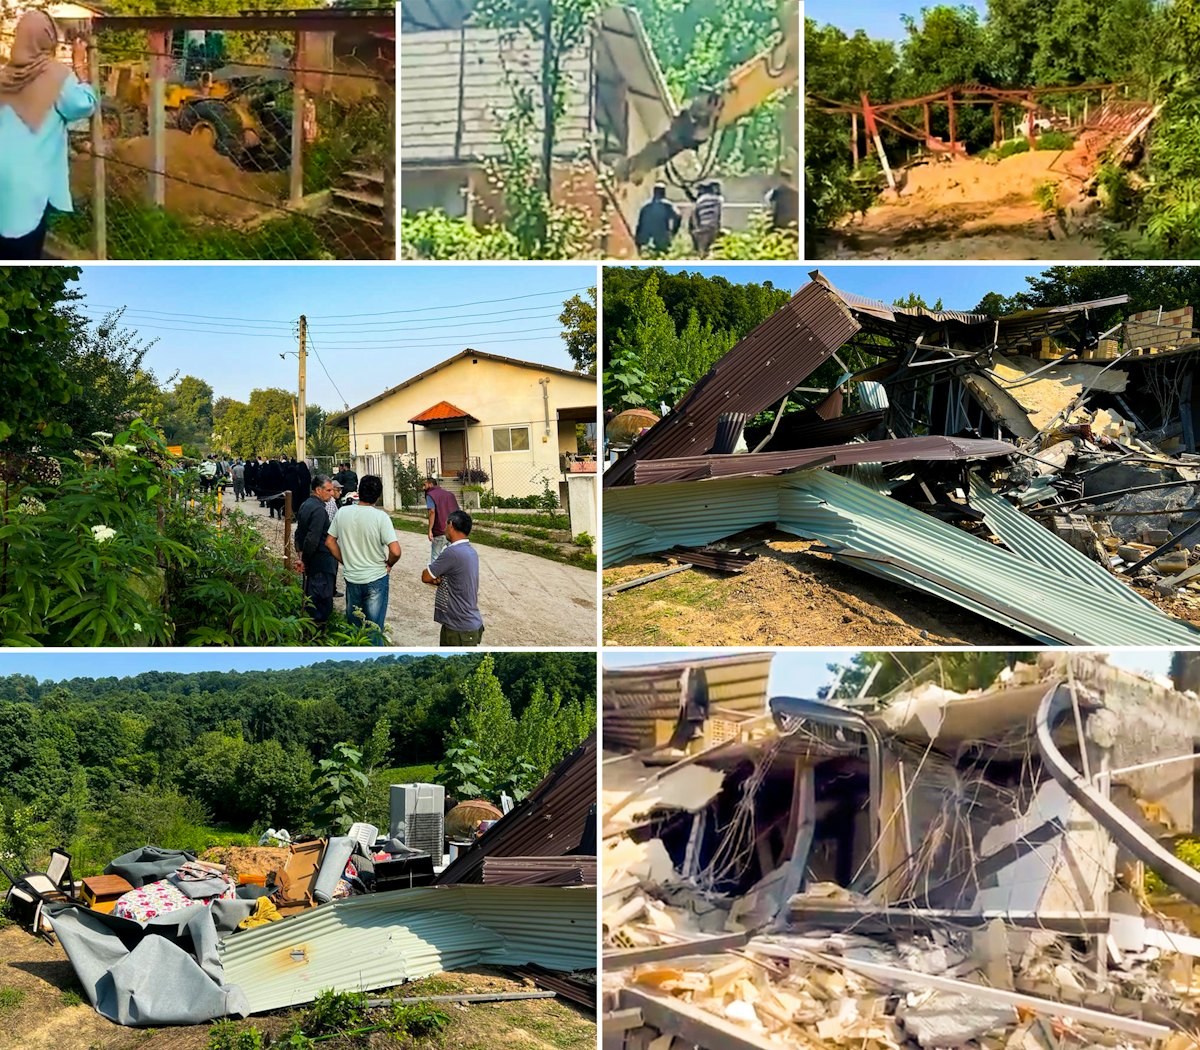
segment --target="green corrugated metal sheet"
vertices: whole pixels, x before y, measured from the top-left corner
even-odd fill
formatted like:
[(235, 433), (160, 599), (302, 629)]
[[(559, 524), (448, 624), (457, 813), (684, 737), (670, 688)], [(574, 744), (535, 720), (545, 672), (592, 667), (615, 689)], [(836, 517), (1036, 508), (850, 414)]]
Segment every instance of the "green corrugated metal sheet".
[(971, 505), (985, 514), (985, 522), (1009, 549), (1020, 556), (1074, 579), (1121, 602), (1128, 602), (1138, 611), (1159, 613), (1158, 609), (1129, 585), (1118, 578), (991, 490), (982, 480), (971, 475)]
[[(816, 470), (785, 477), (758, 477), (609, 489), (605, 493), (605, 564), (676, 545), (698, 546), (760, 524), (776, 523), (780, 529), (839, 548), (900, 560), (937, 580), (896, 565), (850, 557), (841, 558), (846, 564), (937, 596), (1048, 644), (1191, 646), (1200, 644), (1200, 631), (1119, 590), (1121, 582), (1092, 574), (1061, 553), (1062, 542), (1047, 532), (1043, 543), (1036, 524), (1020, 527), (1008, 520), (1003, 527), (1022, 549), (1013, 553), (826, 470)], [(608, 519), (616, 514), (618, 547), (608, 547)]]
[(596, 893), (595, 888), (465, 885), (414, 889), (363, 895), (312, 908), (284, 921), (233, 934), (222, 942), (219, 949), (226, 984), (240, 985), (255, 1013), (311, 1001), (324, 989), (368, 992), (451, 969), (483, 964), (514, 966), (534, 963), (556, 970), (592, 969), (597, 965)]
[[(897, 566), (846, 557), (846, 563), (936, 595), (1045, 642), (1116, 646), (1194, 646), (1200, 643), (1200, 632), (1153, 609), (1141, 609), (1053, 568), (999, 548), (946, 523), (826, 471), (812, 471), (782, 483), (778, 528), (840, 548), (885, 557), (894, 557), (954, 585), (944, 586)], [(964, 596), (957, 587), (974, 590), (976, 597)]]

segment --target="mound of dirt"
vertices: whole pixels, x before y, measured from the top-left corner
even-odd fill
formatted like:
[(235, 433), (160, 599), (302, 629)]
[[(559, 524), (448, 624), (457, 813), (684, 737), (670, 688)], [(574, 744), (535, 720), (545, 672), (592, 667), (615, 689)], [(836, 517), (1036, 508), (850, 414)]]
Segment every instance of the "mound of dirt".
[[(166, 209), (187, 216), (201, 215), (226, 221), (241, 221), (262, 216), (267, 205), (280, 202), (287, 190), (287, 174), (244, 171), (201, 139), (169, 128), (166, 133)], [(150, 171), (154, 168), (152, 143), (148, 136), (110, 142), (110, 162), (106, 167), (109, 194), (131, 199), (144, 199)], [(92, 182), (92, 158), (82, 155), (72, 164), (72, 184), (82, 190), (90, 190)]]
[(286, 848), (268, 847), (245, 847), (227, 846), (210, 848), (201, 855), (201, 860), (225, 865), (229, 874), (236, 879), (238, 875), (244, 872), (263, 873), (281, 870), (288, 860), (289, 852)]
[(824, 254), (840, 257), (1003, 258), (1025, 259), (1099, 258), (1100, 245), (1080, 237), (1050, 239), (1051, 217), (1034, 196), (1040, 185), (1053, 184), (1061, 202), (1096, 164), (1096, 142), (1089, 140), (1066, 152), (1036, 151), (1016, 154), (999, 161), (971, 157), (946, 157), (914, 164), (900, 172), (900, 193), (888, 193), (863, 216), (849, 216), (839, 231), (845, 243)]

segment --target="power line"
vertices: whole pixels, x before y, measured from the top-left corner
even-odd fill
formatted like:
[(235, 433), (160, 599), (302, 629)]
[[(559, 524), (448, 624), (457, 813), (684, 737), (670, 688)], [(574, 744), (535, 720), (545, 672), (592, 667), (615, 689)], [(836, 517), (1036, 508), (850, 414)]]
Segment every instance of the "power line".
[[(498, 311), (485, 317), (476, 317), (447, 324), (419, 324), (415, 327), (410, 328), (391, 322), (375, 323), (383, 327), (362, 332), (347, 327), (337, 326), (326, 329), (323, 325), (321, 329), (329, 334), (347, 337), (386, 336), (390, 333), (403, 335), (429, 331), (474, 327), (555, 318), (559, 316), (559, 307), (555, 306), (525, 307), (508, 311)], [(254, 335), (282, 336), (283, 333), (262, 332), (232, 324), (213, 322), (213, 334), (224, 335), (236, 335), (244, 331)], [(154, 322), (144, 322), (134, 319), (129, 322), (132, 326), (145, 327), (155, 327)], [(192, 326), (203, 323), (182, 321), (188, 331), (195, 330)], [(205, 330), (210, 326), (203, 324)]]
[(307, 333), (309, 342), (313, 352), (327, 377), (341, 400), (343, 405), (348, 407), (348, 401), (341, 392), (328, 370), (315, 345), (315, 341), (312, 336), (312, 332), (310, 328)]
[[(452, 346), (463, 348), (479, 349), (488, 343), (495, 342), (518, 342), (523, 340), (513, 338), (500, 340), (486, 336), (476, 341), (480, 346), (468, 346), (462, 338), (447, 340), (436, 340), (416, 339), (406, 343), (395, 343), (377, 346), (359, 343), (341, 344), (325, 344), (325, 350), (344, 350), (381, 351), (417, 349), (425, 347)], [(537, 336), (552, 332), (561, 334), (562, 326), (552, 326), (546, 328), (496, 333), (501, 336)]]
[[(488, 300), (475, 300), (466, 303), (437, 305), (407, 310), (331, 315), (313, 315), (312, 320), (328, 320), (349, 318), (396, 316), (424, 313), (434, 310), (458, 310), (474, 306), (480, 306), (553, 295), (557, 296), (570, 292), (579, 294), (587, 290), (576, 287), (567, 289), (537, 292)], [(243, 323), (290, 327), (294, 322), (261, 318), (243, 318), (218, 315), (184, 313), (86, 303), (85, 308), (109, 311), (124, 310), (133, 313), (160, 316), (169, 319), (199, 319), (207, 321), (234, 321)], [(432, 321), (438, 318), (425, 318)]]

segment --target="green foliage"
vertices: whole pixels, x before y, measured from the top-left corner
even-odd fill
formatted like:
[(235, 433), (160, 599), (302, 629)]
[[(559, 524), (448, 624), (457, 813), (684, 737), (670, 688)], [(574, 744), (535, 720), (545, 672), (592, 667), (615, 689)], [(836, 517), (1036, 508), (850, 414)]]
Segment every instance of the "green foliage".
[(79, 295), (66, 287), (79, 276), (78, 268), (54, 267), (0, 267), (0, 339), (4, 347), (6, 395), (0, 402), (0, 454), (23, 451), (49, 440), (65, 437), (71, 432), (61, 418), (62, 408), (83, 389), (64, 366), (75, 328), (68, 307)]
[(1035, 186), (1033, 195), (1034, 200), (1043, 211), (1048, 212), (1056, 211), (1057, 206), (1058, 184), (1052, 180), (1039, 181)]
[[(295, 213), (265, 221), (250, 230), (217, 226), (182, 217), (160, 209), (138, 205), (129, 200), (122, 200), (120, 207), (109, 208), (106, 214), (108, 258), (146, 260), (196, 260), (333, 259), (340, 246), (323, 244), (318, 229), (309, 218)], [(77, 201), (73, 213), (56, 213), (50, 224), (53, 234), (81, 249), (90, 250), (93, 236), (93, 219), (90, 200)]]
[(563, 328), (561, 336), (578, 372), (595, 375), (597, 355), (597, 324), (596, 301), (597, 290), (594, 286), (588, 289), (586, 301), (578, 294), (565, 301), (558, 319)]
[(262, 1032), (254, 1026), (242, 1027), (240, 1023), (232, 1020), (217, 1020), (210, 1026), (206, 1050), (262, 1050), (264, 1045)]
[(429, 1002), (409, 1003), (398, 1003), (393, 1005), (387, 1026), (395, 1035), (421, 1039), (427, 1039), (435, 1035), (450, 1024), (450, 1015), (437, 1004)]
[[(1200, 839), (1189, 837), (1184, 837), (1176, 840), (1172, 851), (1175, 857), (1193, 868), (1200, 869)], [(1147, 868), (1145, 873), (1144, 884), (1144, 891), (1149, 894), (1164, 894), (1172, 892), (1167, 883), (1155, 872)]]
[(10, 986), (0, 986), (0, 1018), (16, 1011), (25, 1000), (26, 994), (23, 990)]
[(84, 1001), (83, 997), (77, 992), (68, 989), (61, 992), (59, 998), (59, 1004), (65, 1008), (71, 1008), (82, 1005)]
[(594, 538), (588, 532), (582, 532), (572, 537), (572, 542), (577, 546), (590, 548), (595, 542)]
[(415, 213), (403, 209), (400, 218), (402, 257), (406, 259), (450, 260), (517, 259), (521, 257), (517, 238), (502, 226), (494, 224), (479, 226), (464, 218), (451, 218), (442, 209), (428, 209)]
[(302, 1024), (303, 1031), (311, 1037), (342, 1032), (359, 1027), (367, 1016), (367, 996), (362, 993), (349, 992), (343, 993), (328, 989), (319, 994), (306, 1012)]
[[(709, 279), (697, 274), (668, 275), (655, 267), (638, 272), (631, 283), (624, 278), (629, 271), (606, 270), (606, 283), (613, 273), (623, 274), (605, 286), (605, 346), (604, 405), (619, 410), (646, 404), (656, 412), (661, 401), (671, 406), (735, 344), (738, 338), (785, 301), (788, 294), (772, 291), (767, 302), (761, 302), (753, 290), (770, 286), (747, 286), (743, 296), (756, 300), (751, 310), (743, 310), (736, 287), (722, 278)], [(734, 312), (739, 329), (717, 328), (721, 320)], [(674, 306), (668, 309), (668, 295)], [(682, 312), (683, 325), (677, 321)]]
[(714, 242), (711, 255), (715, 260), (796, 260), (800, 257), (798, 232), (791, 230), (779, 230), (772, 228), (770, 217), (764, 213), (758, 213), (753, 216), (747, 229), (743, 231), (732, 231), (725, 233)]
[(558, 688), (548, 693), (541, 681), (534, 683), (528, 704), (517, 718), (496, 675), (493, 654), (487, 654), (463, 685), (464, 707), (452, 720), (446, 735), (446, 757), (438, 772), (438, 780), (456, 797), (483, 797), (497, 802), (502, 791), (522, 799), (561, 758), (595, 730), (595, 702), (565, 702)]
[(415, 454), (406, 456), (396, 456), (393, 461), (393, 476), (394, 486), (400, 498), (401, 507), (424, 506), (423, 482), (425, 474), (418, 466)]
[(383, 168), (395, 147), (389, 119), (387, 99), (380, 95), (370, 95), (352, 100), (345, 100), (331, 94), (316, 94), (317, 122), (320, 132), (315, 142), (306, 147), (303, 156), (305, 194), (312, 194), (329, 188), (351, 167)]
[(1047, 131), (1040, 134), (1035, 140), (1037, 151), (1050, 151), (1054, 152), (1071, 150), (1074, 146), (1075, 140), (1069, 133), (1058, 131)]
[[(777, 5), (756, 0), (633, 0), (632, 5), (640, 14), (675, 98), (686, 102), (726, 80), (734, 70), (778, 39)], [(774, 171), (781, 153), (780, 126), (781, 98), (771, 98), (733, 125), (721, 138), (715, 160), (721, 172), (731, 174)]]
[(313, 804), (310, 814), (313, 825), (325, 834), (343, 834), (358, 817), (362, 798), (371, 783), (363, 768), (363, 752), (342, 741), (333, 747), (333, 757), (320, 759), (312, 783)]

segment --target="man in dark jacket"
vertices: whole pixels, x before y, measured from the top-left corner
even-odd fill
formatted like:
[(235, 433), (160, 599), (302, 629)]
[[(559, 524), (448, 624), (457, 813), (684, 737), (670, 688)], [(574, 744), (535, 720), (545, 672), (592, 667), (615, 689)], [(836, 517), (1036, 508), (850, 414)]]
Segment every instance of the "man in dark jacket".
[(325, 545), (330, 523), (326, 505), (333, 492), (333, 486), (327, 475), (319, 474), (312, 478), (311, 493), (300, 507), (295, 534), (295, 542), (300, 568), (304, 575), (304, 592), (311, 606), (313, 620), (323, 625), (332, 613), (337, 567), (337, 562)]
[(635, 236), (635, 242), (641, 256), (650, 257), (665, 254), (670, 248), (673, 239), (681, 223), (680, 213), (666, 197), (667, 187), (662, 183), (657, 183), (653, 189), (652, 198), (640, 209)]
[(340, 469), (334, 476), (334, 480), (336, 480), (341, 484), (343, 496), (347, 496), (351, 493), (356, 492), (358, 487), (359, 481), (358, 476), (349, 463), (340, 464)]

